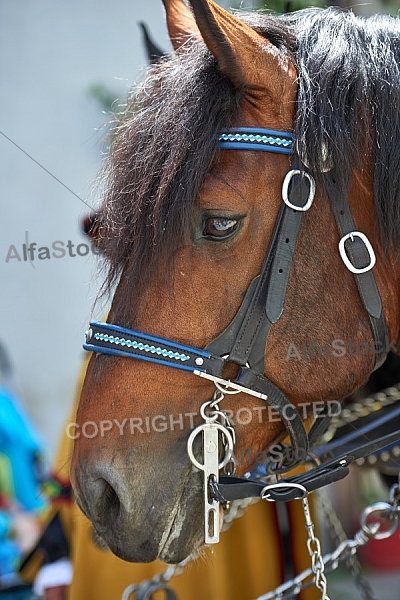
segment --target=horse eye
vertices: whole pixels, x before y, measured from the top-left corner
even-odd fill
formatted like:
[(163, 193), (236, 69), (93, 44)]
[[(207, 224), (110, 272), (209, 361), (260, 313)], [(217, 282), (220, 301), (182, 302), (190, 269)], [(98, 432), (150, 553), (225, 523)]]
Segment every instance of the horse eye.
[(227, 237), (233, 233), (236, 229), (239, 223), (238, 219), (233, 219), (222, 217), (212, 217), (206, 219), (204, 226), (203, 232), (203, 236), (208, 237), (221, 239)]

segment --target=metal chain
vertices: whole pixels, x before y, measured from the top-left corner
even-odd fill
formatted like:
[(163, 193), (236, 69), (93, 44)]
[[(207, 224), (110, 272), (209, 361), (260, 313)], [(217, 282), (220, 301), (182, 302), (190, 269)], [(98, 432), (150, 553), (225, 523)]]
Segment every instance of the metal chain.
[(390, 492), (390, 503), (394, 510), (398, 512), (400, 511), (399, 502), (400, 504), (400, 473), (399, 471), (398, 478), (398, 482), (391, 487)]
[[(326, 523), (330, 531), (332, 539), (336, 538), (336, 543), (341, 543), (347, 541), (347, 536), (330, 500), (323, 490), (318, 490), (317, 493), (318, 499), (321, 506), (327, 519)], [(376, 600), (375, 595), (367, 579), (362, 574), (361, 564), (358, 559), (357, 555), (351, 555), (346, 562), (346, 563), (358, 586), (362, 594), (363, 600)]]
[(250, 505), (259, 502), (261, 498), (246, 498), (244, 499), (231, 501), (229, 504), (229, 509), (223, 518), (223, 524), (221, 528), (222, 533), (229, 530), (232, 525), (233, 521), (237, 519), (242, 517), (245, 513)]
[(139, 584), (132, 584), (127, 587), (123, 592), (121, 600), (130, 600), (131, 595), (150, 583), (157, 584), (167, 583), (172, 577), (176, 577), (182, 574), (187, 564), (198, 557), (200, 553), (195, 553), (197, 554), (192, 555), (186, 559), (175, 565), (170, 565), (164, 573), (154, 575), (151, 579), (144, 581)]
[[(360, 519), (361, 527), (352, 539), (346, 539), (341, 542), (334, 551), (322, 556), (318, 539), (314, 535), (312, 522), (309, 511), (308, 502), (304, 503), (305, 497), (302, 501), (306, 519), (306, 525), (309, 535), (307, 546), (312, 560), (312, 567), (305, 570), (295, 577), (273, 590), (257, 598), (256, 600), (286, 600), (295, 596), (303, 589), (315, 583), (322, 593), (322, 600), (330, 600), (326, 593), (326, 579), (325, 574), (335, 571), (341, 562), (348, 561), (355, 556), (358, 549), (368, 543), (370, 539), (383, 539), (392, 536), (398, 528), (400, 517), (400, 474), (399, 483), (393, 486), (390, 492), (390, 503), (382, 502), (376, 503), (365, 508)], [(150, 581), (156, 583), (167, 583), (172, 577), (180, 575), (191, 560), (195, 560), (198, 555), (194, 555), (175, 565), (170, 566), (164, 574), (155, 575)], [(379, 522), (366, 525), (367, 516), (376, 512), (379, 513), (389, 521), (392, 525), (389, 531), (380, 531), (381, 526)], [(125, 589), (121, 600), (129, 600), (132, 593), (136, 592), (145, 581), (140, 584), (134, 584)]]
[(327, 583), (324, 571), (324, 563), (319, 540), (314, 533), (314, 524), (311, 517), (310, 509), (307, 497), (303, 497), (302, 503), (306, 524), (305, 526), (308, 534), (307, 547), (311, 560), (311, 568), (315, 578), (315, 586), (322, 592), (321, 600), (330, 600), (327, 594)]
[[(324, 565), (323, 573), (329, 573), (337, 569), (340, 562), (346, 561), (354, 555), (360, 547), (365, 545), (373, 538), (378, 540), (387, 538), (394, 534), (399, 525), (400, 515), (400, 508), (398, 504), (400, 500), (400, 484), (396, 484), (391, 491), (391, 503), (381, 502), (376, 503), (365, 508), (360, 519), (361, 528), (355, 535), (353, 539), (347, 539), (340, 543), (334, 551), (323, 556), (320, 563)], [(296, 595), (303, 589), (312, 584), (314, 578), (310, 581), (310, 577), (316, 573), (311, 567), (298, 575), (294, 578), (286, 582), (272, 591), (257, 598), (257, 600), (286, 600)], [(370, 525), (366, 524), (367, 517), (374, 513), (378, 513), (391, 523), (391, 528), (387, 531), (380, 531), (381, 526), (380, 522), (375, 522)]]
[(332, 418), (332, 423), (327, 432), (327, 436), (332, 437), (336, 430), (357, 420), (360, 418), (365, 417), (397, 402), (400, 401), (400, 383), (397, 384), (363, 399), (360, 401), (350, 403), (344, 406), (340, 414)]
[[(362, 418), (367, 417), (386, 407), (390, 406), (400, 401), (400, 382), (386, 389), (372, 395), (359, 401), (353, 402), (344, 406), (340, 414), (333, 417), (330, 425), (324, 435), (322, 439), (324, 443), (330, 442), (340, 428), (353, 423)], [(400, 443), (393, 446), (388, 450), (381, 451), (378, 455), (372, 454), (366, 457), (358, 459), (355, 464), (362, 466), (378, 467), (383, 472), (390, 474), (397, 470), (389, 464), (391, 459), (396, 463), (400, 457)]]

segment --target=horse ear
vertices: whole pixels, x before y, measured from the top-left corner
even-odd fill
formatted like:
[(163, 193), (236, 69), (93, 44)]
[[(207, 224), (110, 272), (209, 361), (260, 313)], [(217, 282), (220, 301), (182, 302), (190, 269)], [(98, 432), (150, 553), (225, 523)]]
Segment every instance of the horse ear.
[[(212, 0), (189, 0), (194, 12), (195, 18), (203, 39), (217, 61), (220, 70), (229, 78), (236, 88), (250, 87), (254, 89), (266, 87), (268, 81), (268, 87), (274, 89), (274, 83), (278, 83), (283, 69), (288, 72), (289, 62), (285, 63), (279, 50), (266, 39), (257, 33), (249, 26), (229, 12), (218, 5)], [(277, 91), (282, 86), (277, 85)]]
[(162, 0), (166, 11), (168, 31), (172, 43), (175, 50), (179, 49), (189, 38), (196, 38), (201, 39), (201, 35), (197, 26), (193, 15), (186, 3), (182, 0)]
[(103, 215), (101, 208), (99, 211), (93, 212), (82, 219), (81, 224), (81, 229), (84, 234), (89, 237), (92, 243), (101, 250), (101, 230)]
[(153, 41), (151, 38), (146, 24), (142, 22), (139, 22), (139, 27), (141, 28), (143, 36), (143, 40), (148, 60), (150, 64), (154, 64), (160, 61), (160, 60), (165, 54)]

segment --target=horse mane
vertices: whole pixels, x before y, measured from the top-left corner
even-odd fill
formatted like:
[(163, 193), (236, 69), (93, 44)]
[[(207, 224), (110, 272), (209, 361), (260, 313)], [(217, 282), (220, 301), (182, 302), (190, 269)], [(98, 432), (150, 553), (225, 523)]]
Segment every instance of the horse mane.
[[(289, 17), (295, 28), (298, 45), (296, 56), (300, 75), (295, 136), (304, 145), (309, 166), (333, 203), (336, 194), (346, 195), (351, 168), (363, 169), (366, 177), (372, 163), (372, 180), (374, 195), (376, 219), (381, 242), (386, 250), (400, 248), (400, 20), (385, 15), (375, 16), (368, 19), (355, 16), (352, 12), (332, 9), (326, 11), (312, 10)], [(320, 174), (319, 168), (324, 159), (325, 152), (331, 160), (335, 168), (327, 174)]]
[(215, 62), (203, 43), (193, 42), (176, 55), (169, 56), (150, 66), (145, 79), (129, 98), (124, 115), (113, 131), (111, 147), (100, 178), (105, 191), (101, 222), (99, 226), (99, 244), (105, 251), (107, 275), (102, 292), (109, 294), (123, 271), (121, 301), (121, 322), (129, 323), (129, 304), (143, 291), (155, 272), (167, 275), (176, 250), (188, 241), (193, 206), (204, 178), (214, 163), (217, 141), (217, 133), (231, 124), (233, 116), (239, 109), (240, 95), (216, 67)]
[[(217, 69), (215, 61), (202, 43), (194, 41), (179, 52), (150, 67), (146, 78), (128, 101), (124, 117), (116, 128), (104, 172), (106, 188), (101, 231), (107, 247), (108, 269), (105, 288), (108, 292), (124, 271), (124, 293), (119, 294), (122, 307), (139, 292), (157, 269), (166, 272), (177, 249), (188, 242), (193, 206), (203, 180), (218, 158), (216, 151), (218, 132), (231, 125), (242, 96)], [(294, 133), (300, 155), (332, 202), (337, 192), (346, 195), (352, 168), (370, 167), (369, 148), (372, 155), (373, 172), (372, 176), (377, 224), (381, 239), (387, 249), (399, 248), (400, 239), (400, 20), (385, 15), (365, 19), (338, 9), (308, 9), (284, 16), (275, 16), (259, 13), (242, 13), (241, 18), (285, 53), (291, 56), (299, 72), (297, 110)], [(335, 167), (328, 173), (320, 172), (327, 155)], [(120, 310), (122, 320), (129, 316)]]

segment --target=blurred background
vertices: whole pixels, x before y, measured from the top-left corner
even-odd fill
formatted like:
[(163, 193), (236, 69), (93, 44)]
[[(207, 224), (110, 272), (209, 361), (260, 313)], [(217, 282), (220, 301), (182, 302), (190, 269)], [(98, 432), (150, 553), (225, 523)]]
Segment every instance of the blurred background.
[[(46, 441), (50, 458), (54, 451), (71, 404), (83, 357), (82, 345), (86, 328), (91, 317), (102, 318), (102, 307), (93, 308), (99, 281), (96, 275), (98, 262), (80, 228), (81, 220), (99, 200), (93, 183), (101, 165), (110, 114), (125, 98), (129, 87), (141, 74), (147, 62), (139, 22), (146, 22), (158, 46), (167, 52), (169, 48), (161, 0), (94, 0), (61, 2), (56, 0), (0, 0), (0, 186), (1, 220), (0, 252), (1, 314), (0, 340), (8, 350), (14, 370), (18, 392), (33, 421)], [(221, 1), (224, 7), (265, 8), (285, 12), (312, 5), (325, 5), (315, 0)], [(377, 12), (397, 13), (400, 0), (375, 0), (358, 5), (348, 0), (327, 3), (351, 8), (359, 14), (367, 15)]]

